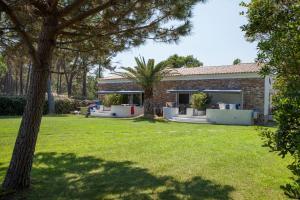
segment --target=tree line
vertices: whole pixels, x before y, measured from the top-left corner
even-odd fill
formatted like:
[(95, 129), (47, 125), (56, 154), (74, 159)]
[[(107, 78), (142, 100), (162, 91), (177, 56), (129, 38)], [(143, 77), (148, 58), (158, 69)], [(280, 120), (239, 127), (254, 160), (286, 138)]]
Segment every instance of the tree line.
[[(79, 52), (70, 52), (62, 50), (55, 53), (50, 72), (47, 92), (55, 95), (66, 95), (78, 99), (93, 99), (97, 98), (97, 79), (103, 77), (103, 71), (106, 70), (112, 71), (117, 67), (113, 66), (112, 57), (95, 57)], [(30, 76), (32, 65), (30, 58), (21, 51), (22, 47), (16, 47), (14, 51), (3, 52), (3, 56), (1, 56), (1, 60), (2, 66), (0, 70), (0, 94), (4, 95), (17, 96), (17, 95), (26, 96), (28, 91)], [(165, 60), (161, 61), (158, 65), (163, 65), (167, 67), (173, 68), (188, 67), (186, 68), (203, 66), (203, 63), (193, 56), (191, 55), (181, 56), (175, 55), (170, 56)]]
[[(88, 56), (79, 52), (73, 52), (61, 51), (57, 52), (51, 63), (52, 63), (49, 78), (48, 88), (47, 92), (50, 92), (56, 95), (65, 95), (79, 99), (95, 99), (97, 92), (97, 78), (101, 78), (105, 69), (113, 70), (110, 57), (94, 57)], [(0, 94), (13, 96), (20, 95), (27, 95), (28, 91), (30, 76), (32, 68), (32, 63), (29, 57), (22, 52), (20, 46), (13, 51), (2, 52), (1, 60), (0, 81)]]

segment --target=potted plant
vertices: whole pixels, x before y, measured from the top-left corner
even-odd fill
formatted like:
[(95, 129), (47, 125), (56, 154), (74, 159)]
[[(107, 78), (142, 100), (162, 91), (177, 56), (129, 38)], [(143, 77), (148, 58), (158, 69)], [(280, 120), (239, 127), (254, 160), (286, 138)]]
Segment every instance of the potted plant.
[(103, 105), (106, 107), (111, 107), (113, 105), (121, 105), (122, 101), (122, 95), (120, 94), (107, 94), (109, 95), (105, 95), (103, 102)]
[(208, 106), (210, 102), (210, 97), (205, 93), (201, 92), (192, 95), (192, 108), (194, 108), (194, 115), (201, 116), (206, 114), (206, 109)]

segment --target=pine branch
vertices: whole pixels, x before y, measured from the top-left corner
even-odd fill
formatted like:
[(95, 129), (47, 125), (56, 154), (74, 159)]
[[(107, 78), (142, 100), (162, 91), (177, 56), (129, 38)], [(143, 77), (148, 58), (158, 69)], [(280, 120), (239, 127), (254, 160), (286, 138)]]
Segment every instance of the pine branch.
[(34, 49), (33, 43), (31, 39), (29, 34), (24, 30), (24, 26), (21, 23), (19, 19), (14, 12), (4, 0), (0, 0), (0, 6), (1, 10), (5, 12), (15, 26), (16, 31), (18, 32), (20, 36), (23, 40), (29, 51), (29, 53), (34, 61), (37, 63), (38, 61), (35, 48)]
[(59, 17), (63, 17), (69, 14), (79, 8), (80, 8), (80, 6), (84, 3), (86, 2), (83, 0), (77, 0), (75, 1), (71, 4), (65, 7), (64, 9), (60, 10), (58, 15)]
[(49, 13), (49, 7), (45, 2), (37, 0), (29, 2), (40, 11), (40, 13), (44, 14), (45, 15), (47, 13)]
[(58, 26), (57, 30), (59, 31), (64, 29), (70, 26), (87, 18), (90, 16), (102, 11), (110, 7), (111, 6), (116, 4), (116, 0), (111, 0), (106, 3), (98, 6), (94, 8), (84, 12), (73, 18), (65, 22)]

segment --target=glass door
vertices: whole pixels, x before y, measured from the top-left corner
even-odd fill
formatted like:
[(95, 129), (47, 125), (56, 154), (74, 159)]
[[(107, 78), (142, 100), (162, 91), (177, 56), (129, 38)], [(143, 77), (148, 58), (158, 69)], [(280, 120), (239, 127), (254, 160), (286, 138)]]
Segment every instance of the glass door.
[(189, 107), (190, 101), (190, 94), (188, 93), (179, 93), (178, 98), (179, 114), (184, 115), (185, 115), (188, 107)]

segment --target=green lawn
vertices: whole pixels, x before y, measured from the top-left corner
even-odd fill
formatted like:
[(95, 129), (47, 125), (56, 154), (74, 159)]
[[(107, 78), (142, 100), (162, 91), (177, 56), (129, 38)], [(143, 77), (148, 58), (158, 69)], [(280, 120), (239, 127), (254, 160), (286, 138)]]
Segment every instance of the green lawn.
[[(269, 199), (274, 200), (286, 198), (279, 187), (290, 181), (291, 174), (286, 167), (287, 163), (275, 154), (268, 152), (268, 148), (262, 147), (262, 142), (254, 127), (192, 124), (157, 122), (138, 120), (86, 118), (79, 116), (67, 116), (63, 117), (44, 117), (38, 141), (32, 174), (32, 186), (30, 190), (23, 194), (28, 200), (41, 199), (139, 199), (192, 199), (196, 200), (203, 199)], [(0, 181), (2, 182), (11, 154), (20, 120), (20, 118), (0, 118)]]

